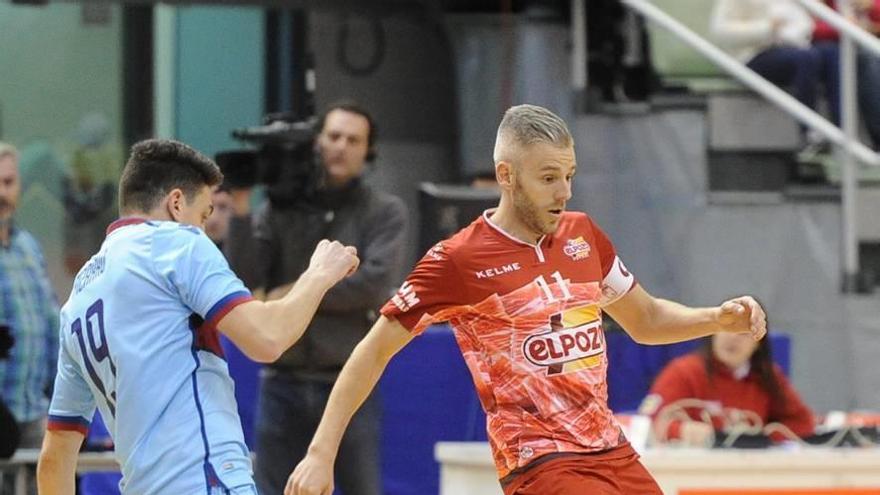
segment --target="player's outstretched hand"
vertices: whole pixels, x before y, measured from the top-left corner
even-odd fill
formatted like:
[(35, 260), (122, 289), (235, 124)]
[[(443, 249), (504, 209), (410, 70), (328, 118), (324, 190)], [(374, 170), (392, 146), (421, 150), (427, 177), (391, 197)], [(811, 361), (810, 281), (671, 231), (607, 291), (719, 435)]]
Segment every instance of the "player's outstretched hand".
[(309, 269), (327, 278), (333, 285), (346, 276), (350, 275), (356, 271), (359, 264), (359, 260), (356, 248), (352, 246), (345, 246), (337, 241), (331, 241), (324, 239), (319, 242), (312, 255), (310, 262)]
[(308, 454), (296, 467), (290, 476), (284, 491), (284, 495), (332, 495), (334, 487), (333, 478), (333, 468), (332, 463), (321, 462)]
[(742, 296), (724, 302), (718, 308), (718, 323), (723, 331), (734, 333), (749, 333), (756, 342), (766, 336), (766, 315), (763, 309), (757, 301), (750, 296)]

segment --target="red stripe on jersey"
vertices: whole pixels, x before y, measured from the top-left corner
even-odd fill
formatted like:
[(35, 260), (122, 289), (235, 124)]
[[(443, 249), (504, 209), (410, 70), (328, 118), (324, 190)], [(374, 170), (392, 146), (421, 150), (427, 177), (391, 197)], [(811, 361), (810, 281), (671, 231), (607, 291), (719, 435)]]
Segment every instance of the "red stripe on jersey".
[(85, 435), (87, 434), (90, 424), (88, 421), (80, 417), (70, 417), (50, 415), (47, 424), (47, 429), (51, 431), (75, 431)]

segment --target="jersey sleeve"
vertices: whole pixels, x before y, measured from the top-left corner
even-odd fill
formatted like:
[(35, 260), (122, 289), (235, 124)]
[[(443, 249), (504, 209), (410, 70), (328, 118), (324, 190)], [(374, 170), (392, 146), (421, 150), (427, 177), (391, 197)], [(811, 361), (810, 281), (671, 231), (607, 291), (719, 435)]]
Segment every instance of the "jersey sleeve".
[(591, 222), (595, 242), (599, 255), (603, 280), (601, 284), (602, 296), (600, 300), (600, 306), (607, 306), (615, 302), (630, 291), (637, 283), (635, 278), (628, 270), (617, 254), (614, 246), (608, 237), (599, 226)]
[(87, 383), (82, 375), (81, 368), (63, 342), (59, 349), (58, 363), (52, 398), (49, 409), (47, 429), (58, 431), (77, 431), (85, 435), (88, 429), (96, 408), (95, 399)]
[(413, 334), (418, 335), (432, 324), (444, 321), (442, 312), (448, 308), (460, 305), (464, 297), (464, 287), (445, 243), (441, 242), (430, 249), (419, 262), (396, 293), (380, 310), (383, 315), (397, 320)]
[(204, 319), (203, 329), (214, 329), (219, 321), (236, 306), (253, 299), (252, 295), (239, 278), (233, 273), (221, 252), (205, 234), (193, 227), (181, 225), (176, 229), (168, 229), (154, 247), (154, 258), (157, 270), (166, 278), (186, 306)]

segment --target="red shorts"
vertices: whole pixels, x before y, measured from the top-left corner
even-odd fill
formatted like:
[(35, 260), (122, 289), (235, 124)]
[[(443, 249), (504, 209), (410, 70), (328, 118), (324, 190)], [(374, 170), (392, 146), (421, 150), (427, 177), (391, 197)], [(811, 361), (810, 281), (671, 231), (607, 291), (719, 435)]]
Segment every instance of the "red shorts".
[(574, 454), (550, 460), (520, 474), (503, 488), (506, 495), (663, 495), (657, 483), (640, 462), (638, 454), (628, 444), (606, 452), (595, 454)]

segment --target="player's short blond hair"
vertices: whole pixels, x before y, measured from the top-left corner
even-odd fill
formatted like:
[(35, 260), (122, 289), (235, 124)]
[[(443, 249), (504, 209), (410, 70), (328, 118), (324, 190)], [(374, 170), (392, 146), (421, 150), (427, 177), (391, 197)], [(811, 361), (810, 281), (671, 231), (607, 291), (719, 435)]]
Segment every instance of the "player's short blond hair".
[(565, 122), (558, 116), (546, 108), (534, 105), (523, 104), (509, 108), (505, 113), (498, 129), (493, 157), (496, 164), (501, 161), (509, 158), (507, 154), (514, 150), (510, 148), (520, 148), (539, 143), (551, 144), (560, 147), (569, 147), (573, 145), (573, 138)]
[(19, 158), (19, 153), (16, 147), (11, 144), (4, 142), (0, 141), (0, 159), (10, 157), (17, 162)]

